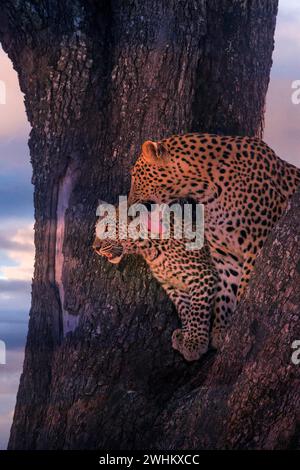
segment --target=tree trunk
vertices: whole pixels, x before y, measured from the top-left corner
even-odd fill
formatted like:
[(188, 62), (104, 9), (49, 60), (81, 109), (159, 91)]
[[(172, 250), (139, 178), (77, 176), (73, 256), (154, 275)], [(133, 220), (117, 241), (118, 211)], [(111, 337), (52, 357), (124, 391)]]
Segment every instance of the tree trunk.
[[(300, 295), (300, 246), (299, 242), (300, 226), (300, 187), (292, 200), (286, 213), (275, 227), (257, 260), (255, 272), (245, 296), (233, 316), (224, 347), (218, 355), (205, 380), (201, 382), (201, 386), (187, 396), (172, 398), (163, 414), (157, 419), (156, 424), (160, 436), (168, 436), (165, 444), (167, 448), (258, 449), (300, 449), (300, 416), (299, 412), (300, 394), (300, 327), (299, 317)], [(293, 348), (298, 340), (298, 352)]]
[[(95, 212), (98, 197), (112, 203), (129, 189), (129, 168), (135, 160), (143, 141), (191, 131), (204, 131), (245, 135), (261, 135), (264, 105), (270, 70), (277, 5), (277, 0), (209, 0), (204, 0), (82, 1), (46, 2), (3, 0), (0, 14), (0, 39), (18, 73), (32, 130), (29, 143), (33, 168), (36, 258), (29, 329), (24, 366), (9, 445), (9, 449), (81, 449), (105, 447), (123, 449), (169, 446), (188, 447), (206, 444), (199, 421), (194, 412), (201, 383), (212, 383), (203, 400), (209, 400), (209, 411), (220, 402), (226, 418), (224, 387), (232, 388), (239, 366), (233, 366), (229, 382), (223, 374), (228, 361), (225, 351), (216, 358), (211, 354), (195, 365), (187, 364), (171, 347), (171, 333), (178, 321), (171, 303), (140, 260), (129, 257), (117, 268), (94, 255), (91, 247), (94, 234)], [(230, 431), (227, 441), (237, 446), (238, 414), (244, 410), (236, 410), (236, 416), (226, 419)], [(226, 438), (214, 434), (210, 427), (206, 445), (222, 445)], [(259, 318), (255, 331), (260, 332)]]

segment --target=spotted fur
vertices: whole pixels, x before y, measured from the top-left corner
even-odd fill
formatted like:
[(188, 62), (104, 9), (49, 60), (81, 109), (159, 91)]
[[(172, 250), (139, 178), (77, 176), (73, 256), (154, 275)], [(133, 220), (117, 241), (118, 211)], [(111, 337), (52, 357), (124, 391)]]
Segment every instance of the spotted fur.
[[(189, 250), (186, 246), (187, 240), (183, 239), (178, 240), (173, 237), (165, 239), (130, 240), (132, 239), (120, 240), (117, 235), (117, 240), (108, 239), (102, 240), (96, 237), (93, 246), (98, 254), (107, 258), (112, 263), (119, 263), (124, 254), (138, 254), (144, 258), (154, 276), (160, 283), (175, 306), (182, 324), (182, 328), (175, 330), (172, 336), (172, 347), (177, 350), (189, 361), (198, 360), (207, 350), (209, 345), (211, 325), (217, 289), (222, 289), (221, 282), (214, 265), (211, 261), (209, 250), (207, 243), (200, 250)], [(212, 329), (212, 339), (214, 337), (219, 318), (215, 318)]]
[[(236, 301), (240, 299), (248, 283), (256, 258), (272, 228), (285, 210), (289, 198), (295, 191), (300, 182), (300, 170), (279, 158), (267, 144), (257, 138), (225, 136), (195, 133), (196, 134), (176, 135), (158, 142), (147, 141), (143, 144), (142, 151), (133, 168), (129, 204), (148, 201), (159, 203), (169, 203), (175, 198), (188, 197), (205, 205), (205, 232), (213, 262), (221, 279), (216, 296), (216, 317), (218, 321), (215, 337), (216, 344), (221, 345), (225, 328)], [(185, 265), (185, 271), (190, 268)]]

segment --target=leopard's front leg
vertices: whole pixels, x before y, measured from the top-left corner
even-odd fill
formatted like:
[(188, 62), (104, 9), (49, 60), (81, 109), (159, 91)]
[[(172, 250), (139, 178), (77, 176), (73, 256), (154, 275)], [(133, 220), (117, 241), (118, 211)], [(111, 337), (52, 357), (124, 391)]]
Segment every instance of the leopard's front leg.
[(189, 292), (181, 290), (172, 286), (163, 285), (164, 289), (165, 289), (168, 296), (176, 307), (177, 312), (182, 324), (182, 328), (174, 331), (187, 331), (187, 326), (185, 323), (185, 319), (187, 318), (190, 307), (190, 303), (191, 301), (190, 297)]
[(237, 300), (237, 293), (242, 273), (242, 264), (229, 253), (220, 254), (216, 252), (212, 255), (219, 278), (218, 282), (217, 291), (215, 298), (215, 303), (214, 318), (211, 336), (212, 338), (212, 346), (218, 350), (223, 344), (225, 335), (230, 318), (235, 309)]
[(176, 307), (182, 322), (182, 328), (174, 331), (172, 337), (172, 346), (182, 354), (187, 361), (194, 361), (199, 359), (203, 354), (207, 352), (209, 344), (209, 339), (210, 323), (213, 306), (216, 287), (216, 278), (214, 270), (206, 269), (200, 273), (200, 277), (190, 284), (189, 291), (185, 292), (173, 291), (169, 294)]

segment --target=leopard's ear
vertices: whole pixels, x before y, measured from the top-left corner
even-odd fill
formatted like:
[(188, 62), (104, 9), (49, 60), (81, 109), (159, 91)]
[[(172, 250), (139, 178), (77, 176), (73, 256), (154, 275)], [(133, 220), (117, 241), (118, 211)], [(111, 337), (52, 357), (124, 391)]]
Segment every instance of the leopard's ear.
[(166, 147), (162, 142), (158, 142), (146, 141), (142, 146), (142, 153), (145, 160), (150, 164), (161, 165), (161, 166), (165, 165), (168, 161), (169, 157), (169, 155), (168, 151)]
[(102, 205), (108, 204), (107, 203), (107, 202), (103, 200), (98, 199), (97, 202), (97, 206)]

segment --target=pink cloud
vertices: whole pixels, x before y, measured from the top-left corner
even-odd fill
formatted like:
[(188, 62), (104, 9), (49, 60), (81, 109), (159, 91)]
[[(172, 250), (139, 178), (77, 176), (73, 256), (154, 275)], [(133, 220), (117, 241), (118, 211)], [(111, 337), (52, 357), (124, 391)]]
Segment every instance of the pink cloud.
[(1, 365), (0, 384), (0, 449), (5, 449), (7, 445), (8, 440), (13, 417), (16, 393), (18, 388), (19, 380), (23, 362), (24, 356), (23, 350), (17, 350), (13, 351), (9, 351), (7, 355), (7, 365)]
[(288, 161), (296, 166), (300, 166), (300, 147), (299, 143), (300, 135), (300, 105), (293, 104), (291, 98), (293, 90), (291, 86), (293, 81), (286, 79), (273, 78), (270, 83), (267, 99), (267, 107), (266, 111), (264, 139), (276, 152), (281, 158)]
[(9, 259), (14, 262), (15, 266), (6, 266), (2, 264), (0, 273), (1, 279), (14, 280), (32, 280), (34, 260), (33, 224), (31, 224), (25, 225), (17, 228), (15, 232), (10, 234), (5, 252)]
[(23, 94), (22, 94), (19, 86), (17, 74), (12, 65), (11, 61), (0, 47), (0, 80), (5, 83), (6, 93), (6, 104), (0, 104), (0, 140), (13, 138), (22, 135), (28, 135), (30, 127), (26, 117)]

